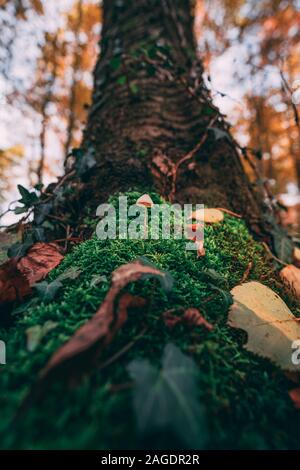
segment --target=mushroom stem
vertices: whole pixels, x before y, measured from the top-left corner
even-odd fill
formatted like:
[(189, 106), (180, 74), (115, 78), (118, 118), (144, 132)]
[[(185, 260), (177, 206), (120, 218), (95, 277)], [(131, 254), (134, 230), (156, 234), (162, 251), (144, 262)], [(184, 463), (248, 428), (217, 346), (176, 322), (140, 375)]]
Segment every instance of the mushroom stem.
[(145, 206), (144, 211), (144, 231), (143, 238), (146, 239), (148, 234), (147, 233), (147, 209)]

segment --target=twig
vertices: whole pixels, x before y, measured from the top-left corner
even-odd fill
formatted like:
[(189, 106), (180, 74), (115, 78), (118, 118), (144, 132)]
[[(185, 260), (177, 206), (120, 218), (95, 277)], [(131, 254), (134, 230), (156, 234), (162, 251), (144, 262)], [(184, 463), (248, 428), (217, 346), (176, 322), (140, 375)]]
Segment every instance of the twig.
[[(201, 139), (194, 148), (180, 159), (175, 165), (172, 172), (172, 186), (170, 194), (170, 200), (173, 201), (176, 191), (176, 183), (178, 171), (179, 167), (185, 162), (193, 158), (195, 154), (199, 151), (206, 141), (208, 136), (208, 131), (207, 129), (204, 135), (203, 135)], [(207, 127), (208, 128), (212, 126), (216, 120), (217, 120), (218, 116), (214, 116), (209, 123)]]
[(262, 242), (262, 244), (265, 249), (273, 259), (274, 259), (279, 263), (285, 266), (288, 266), (288, 263), (286, 263), (281, 260), (274, 255), (267, 244), (264, 242)]
[(243, 275), (241, 281), (240, 279), (240, 284), (243, 284), (248, 278), (250, 273), (253, 266), (253, 262), (251, 261), (250, 261)]
[(218, 207), (216, 209), (226, 213), (234, 217), (239, 218), (241, 219), (242, 217), (243, 216), (227, 209)]

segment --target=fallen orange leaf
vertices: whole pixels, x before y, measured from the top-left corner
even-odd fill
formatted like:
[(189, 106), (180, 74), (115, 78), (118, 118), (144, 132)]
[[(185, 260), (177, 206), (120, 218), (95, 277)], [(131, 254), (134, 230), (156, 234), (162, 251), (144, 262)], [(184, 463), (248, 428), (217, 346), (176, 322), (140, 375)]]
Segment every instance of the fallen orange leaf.
[(288, 287), (296, 298), (300, 299), (300, 269), (293, 265), (286, 265), (280, 272), (280, 276), (282, 280)]
[(62, 261), (63, 257), (61, 253), (58, 245), (54, 243), (49, 243), (37, 242), (30, 248), (25, 257), (21, 258), (17, 265), (19, 270), (26, 278), (31, 286), (45, 278), (51, 270), (55, 268)]
[(0, 266), (0, 305), (16, 301), (22, 301), (23, 298), (31, 294), (31, 288), (35, 283), (40, 281), (46, 277), (48, 273), (58, 265), (64, 257), (60, 252), (58, 245), (51, 243), (36, 243), (31, 247), (26, 255), (22, 259), (14, 258), (10, 259)]
[(296, 388), (289, 391), (289, 395), (293, 403), (295, 408), (299, 410), (300, 410), (300, 388)]

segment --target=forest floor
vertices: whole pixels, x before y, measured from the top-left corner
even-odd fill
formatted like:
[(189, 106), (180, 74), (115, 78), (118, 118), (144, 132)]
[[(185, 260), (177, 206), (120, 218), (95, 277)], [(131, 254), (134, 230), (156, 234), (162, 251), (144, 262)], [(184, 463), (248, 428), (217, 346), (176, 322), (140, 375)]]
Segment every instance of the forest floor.
[[(299, 412), (295, 410), (288, 393), (293, 385), (283, 372), (269, 361), (247, 351), (243, 346), (247, 337), (246, 333), (228, 326), (228, 311), (231, 303), (230, 290), (243, 281), (257, 280), (274, 290), (297, 316), (297, 305), (285, 289), (263, 247), (253, 239), (242, 220), (226, 214), (223, 223), (205, 226), (205, 256), (197, 259), (196, 252), (185, 250), (186, 240), (100, 240), (95, 236), (74, 248), (48, 277), (49, 283), (60, 277), (61, 284), (54, 297), (35, 304), (30, 298), (15, 314), (14, 325), (0, 330), (0, 336), (7, 344), (7, 365), (1, 368), (0, 378), (1, 398), (0, 442), (2, 448), (49, 449), (205, 448), (256, 449), (285, 449), (299, 448)], [(171, 292), (166, 292), (156, 279), (142, 279), (128, 284), (124, 291), (147, 300), (145, 308), (130, 313), (127, 321), (104, 349), (96, 365), (76, 386), (70, 386), (65, 377), (48, 384), (41, 397), (31, 400), (25, 407), (21, 405), (40, 379), (39, 374), (55, 351), (67, 341), (98, 309), (109, 290), (112, 272), (122, 265), (132, 262), (141, 256), (173, 277), (174, 283)], [(180, 416), (168, 406), (175, 404), (170, 384), (159, 388), (161, 408), (161, 416), (155, 416), (155, 406), (145, 410), (149, 393), (155, 399), (155, 371), (167, 366), (166, 353), (170, 349), (183, 367), (184, 393), (179, 399), (188, 417)], [(170, 309), (180, 316), (181, 308), (199, 308), (212, 329), (203, 325), (191, 327), (180, 321), (172, 327), (167, 325), (164, 313)], [(28, 344), (28, 332), (37, 326), (46, 326), (44, 335), (33, 343)], [(73, 278), (60, 276), (71, 271), (78, 273)], [(190, 369), (197, 372), (194, 377), (184, 376)], [(130, 197), (135, 199), (139, 194), (131, 193)], [(154, 194), (150, 194), (154, 201), (159, 198)], [(167, 369), (159, 374), (169, 375)], [(91, 226), (97, 222), (91, 219)]]

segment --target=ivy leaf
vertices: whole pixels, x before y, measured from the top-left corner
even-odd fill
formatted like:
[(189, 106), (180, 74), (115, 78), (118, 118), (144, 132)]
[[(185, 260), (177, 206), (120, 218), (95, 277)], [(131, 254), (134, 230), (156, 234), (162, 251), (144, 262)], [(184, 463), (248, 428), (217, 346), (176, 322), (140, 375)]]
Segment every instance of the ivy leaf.
[(118, 84), (122, 86), (126, 84), (126, 75), (123, 75), (119, 77), (117, 81), (117, 85)]
[(21, 185), (18, 185), (18, 189), (22, 198), (18, 200), (24, 205), (24, 206), (28, 208), (34, 205), (39, 199), (36, 193), (28, 191), (26, 188)]
[(122, 63), (122, 59), (120, 55), (113, 57), (110, 62), (110, 66), (114, 71), (115, 69), (115, 71), (119, 69)]
[(5, 262), (8, 258), (8, 256), (7, 252), (10, 248), (13, 243), (17, 243), (18, 240), (19, 242), (20, 234), (16, 233), (8, 232), (0, 232), (0, 263), (1, 263)]
[(37, 225), (39, 225), (43, 223), (46, 217), (51, 211), (51, 210), (53, 207), (53, 202), (49, 202), (47, 203), (41, 204), (36, 207), (34, 213), (34, 220)]
[(93, 275), (91, 279), (90, 284), (91, 287), (95, 287), (101, 283), (105, 283), (109, 281), (105, 275), (100, 275), (96, 274), (94, 275)]
[[(162, 289), (166, 292), (171, 292), (173, 285), (174, 281), (172, 275), (168, 272), (164, 271), (164, 276), (159, 275), (161, 274), (154, 275), (153, 273), (145, 274), (143, 274), (142, 278), (144, 279), (156, 277), (160, 282)], [(151, 262), (145, 257), (139, 257), (138, 260), (143, 266), (147, 266), (154, 269), (155, 270), (159, 273), (159, 271), (155, 264)]]
[(264, 218), (269, 225), (270, 223), (270, 232), (273, 238), (273, 245), (275, 252), (276, 256), (282, 261), (288, 264), (291, 264), (293, 260), (293, 256), (294, 244), (292, 238), (290, 238), (286, 230), (278, 224), (273, 214), (268, 213), (264, 213)]
[(61, 282), (57, 280), (55, 280), (49, 283), (47, 281), (43, 281), (33, 286), (36, 290), (39, 297), (43, 302), (50, 302), (54, 299), (58, 292), (61, 288), (63, 286)]
[(223, 285), (226, 283), (226, 279), (214, 269), (206, 269), (208, 270), (204, 270), (199, 273), (200, 277), (201, 280), (209, 282), (210, 284), (219, 285)]
[(210, 288), (217, 291), (221, 296), (224, 302), (224, 307), (227, 308), (231, 306), (233, 302), (232, 296), (230, 292), (215, 285), (211, 284), (209, 284)]
[(60, 281), (68, 279), (74, 280), (79, 277), (82, 271), (77, 267), (73, 266), (70, 267), (70, 268), (60, 275), (58, 276), (56, 280)]
[(10, 247), (7, 252), (8, 257), (12, 258), (17, 257), (23, 257), (26, 253), (29, 248), (33, 245), (34, 241), (31, 235), (27, 236), (23, 243), (21, 242), (17, 242)]
[(278, 258), (284, 262), (289, 264), (292, 263), (292, 258), (294, 245), (292, 240), (283, 229), (278, 228), (272, 232), (273, 235), (274, 245), (275, 252)]
[(16, 208), (15, 206), (14, 213), (17, 215), (27, 212), (28, 212), (28, 207), (24, 206), (17, 206)]
[(133, 393), (133, 404), (139, 429), (143, 433), (172, 431), (187, 448), (200, 449), (204, 448), (208, 437), (208, 432), (204, 407), (198, 402), (198, 384), (199, 370), (194, 361), (190, 358), (181, 353), (179, 349), (172, 344), (168, 344), (164, 350), (161, 369), (157, 369), (146, 360), (134, 360), (127, 367), (129, 374), (136, 384)]
[(27, 342), (27, 349), (29, 352), (33, 352), (39, 345), (41, 341), (47, 333), (56, 328), (58, 324), (50, 320), (43, 325), (36, 325), (31, 327), (26, 330)]
[(82, 176), (90, 170), (96, 165), (95, 153), (94, 149), (89, 148), (87, 151), (80, 153), (80, 156), (77, 156), (75, 167), (76, 171), (79, 176)]

